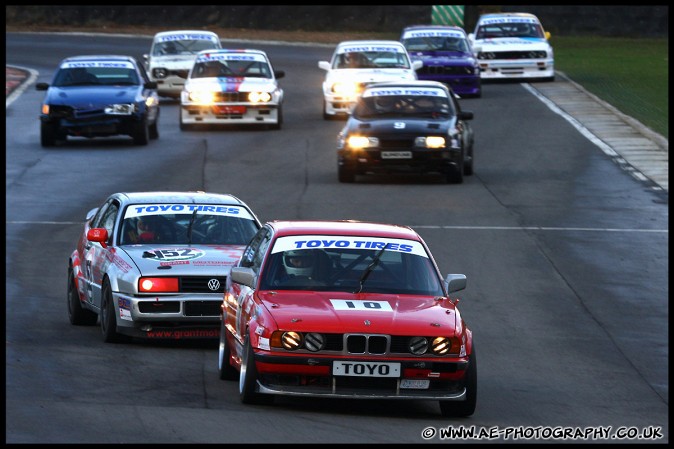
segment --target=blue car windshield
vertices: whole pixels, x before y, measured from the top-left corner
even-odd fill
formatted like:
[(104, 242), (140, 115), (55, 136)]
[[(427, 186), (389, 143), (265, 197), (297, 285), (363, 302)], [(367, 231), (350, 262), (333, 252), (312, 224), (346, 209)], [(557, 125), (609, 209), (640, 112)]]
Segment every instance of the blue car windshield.
[(80, 86), (103, 85), (140, 85), (138, 73), (133, 69), (123, 68), (93, 67), (78, 67), (76, 68), (63, 68), (58, 71), (53, 81), (52, 85), (56, 87)]
[(448, 51), (468, 53), (469, 51), (468, 45), (465, 39), (453, 37), (435, 36), (430, 37), (415, 37), (403, 40), (403, 43), (408, 51)]

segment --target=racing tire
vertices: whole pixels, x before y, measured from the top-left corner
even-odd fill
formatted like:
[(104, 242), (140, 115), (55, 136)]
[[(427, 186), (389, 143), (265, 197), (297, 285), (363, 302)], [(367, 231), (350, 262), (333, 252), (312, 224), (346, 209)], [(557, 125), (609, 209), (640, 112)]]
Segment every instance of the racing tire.
[(132, 135), (133, 140), (135, 145), (148, 145), (150, 138), (150, 128), (147, 121), (147, 118), (144, 117), (136, 126)]
[(109, 282), (105, 281), (102, 291), (100, 317), (100, 322), (102, 335), (104, 343), (122, 343), (131, 340), (128, 337), (118, 333), (117, 328), (115, 307), (113, 303), (113, 297), (111, 288)]
[(236, 380), (239, 376), (239, 374), (235, 368), (230, 364), (231, 351), (226, 339), (226, 328), (224, 325), (224, 321), (221, 322), (218, 361), (218, 368), (219, 378), (222, 380)]
[(474, 154), (472, 148), (469, 152), (469, 156), (468, 156), (467, 160), (464, 160), (464, 165), (463, 174), (467, 176), (473, 175), (474, 171)]
[(464, 179), (464, 168), (465, 166), (463, 156), (458, 166), (451, 169), (447, 174), (447, 182), (451, 184), (462, 184)]
[(344, 183), (354, 183), (355, 181), (355, 172), (351, 169), (347, 168), (343, 166), (338, 166), (338, 178), (339, 182)]
[(244, 343), (244, 349), (239, 376), (239, 393), (241, 402), (245, 404), (271, 404), (274, 399), (273, 395), (260, 394), (255, 391), (257, 380), (257, 373), (254, 358), (254, 352), (248, 336), (246, 336)]
[(441, 401), (439, 402), (441, 413), (443, 417), (465, 417), (473, 415), (475, 411), (477, 399), (477, 364), (475, 347), (474, 344), (468, 367), (465, 377), (466, 399), (465, 401)]
[(97, 314), (82, 307), (76, 285), (72, 267), (68, 267), (68, 274), (67, 301), (69, 320), (72, 325), (83, 326), (88, 326), (95, 325), (98, 318)]
[(153, 139), (158, 139), (159, 135), (158, 126), (158, 124), (156, 120), (152, 125), (149, 126), (149, 138), (155, 140)]
[(41, 143), (42, 147), (52, 147), (56, 146), (57, 137), (58, 131), (57, 126), (51, 123), (41, 122)]

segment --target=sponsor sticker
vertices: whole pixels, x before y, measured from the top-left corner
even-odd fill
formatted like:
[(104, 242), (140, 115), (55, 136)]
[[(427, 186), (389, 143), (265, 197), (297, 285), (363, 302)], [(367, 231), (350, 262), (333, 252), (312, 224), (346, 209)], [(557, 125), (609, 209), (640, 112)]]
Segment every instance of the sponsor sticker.
[(416, 241), (399, 239), (374, 237), (361, 237), (329, 235), (301, 235), (299, 236), (291, 236), (281, 237), (276, 240), (273, 248), (272, 253), (301, 249), (319, 249), (330, 248), (363, 249), (380, 250), (386, 246), (386, 251), (393, 251), (409, 253), (424, 257), (428, 257), (421, 243)]

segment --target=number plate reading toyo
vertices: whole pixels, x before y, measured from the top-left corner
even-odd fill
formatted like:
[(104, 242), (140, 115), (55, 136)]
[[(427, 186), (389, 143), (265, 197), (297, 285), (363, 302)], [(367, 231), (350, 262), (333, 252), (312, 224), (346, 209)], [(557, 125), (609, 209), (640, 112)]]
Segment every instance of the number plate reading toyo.
[(396, 378), (401, 376), (401, 364), (399, 363), (356, 362), (346, 361), (335, 361), (333, 364), (333, 375), (338, 376), (383, 377), (391, 377)]
[(384, 159), (411, 159), (412, 157), (412, 152), (408, 151), (382, 151), (381, 154), (381, 158)]

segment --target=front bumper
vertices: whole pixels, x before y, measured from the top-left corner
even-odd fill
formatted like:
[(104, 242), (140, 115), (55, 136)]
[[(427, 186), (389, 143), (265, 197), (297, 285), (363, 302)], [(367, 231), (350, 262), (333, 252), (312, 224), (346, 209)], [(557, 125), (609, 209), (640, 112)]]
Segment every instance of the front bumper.
[(513, 79), (522, 78), (526, 79), (537, 78), (550, 78), (554, 77), (554, 61), (550, 59), (546, 60), (521, 60), (480, 60), (479, 63), (481, 69), (480, 74), (481, 79)]
[(117, 135), (132, 135), (142, 121), (142, 116), (135, 115), (123, 116), (100, 113), (83, 118), (58, 118), (42, 116), (40, 118), (41, 122), (52, 125), (58, 128), (58, 132), (69, 136), (92, 137), (103, 137)]
[(275, 125), (279, 123), (279, 111), (280, 105), (274, 103), (260, 104), (252, 104), (242, 103), (230, 104), (219, 103), (212, 105), (207, 105), (185, 104), (181, 105), (181, 123), (186, 125), (195, 124), (270, 124)]
[[(401, 377), (344, 376), (332, 374), (333, 363), (339, 361), (333, 357), (309, 357), (305, 356), (285, 357), (256, 352), (255, 357), (258, 380), (258, 389), (259, 393), (295, 396), (383, 399), (450, 400), (462, 401), (466, 399), (466, 389), (464, 383), (465, 374), (469, 363), (467, 358), (453, 358), (444, 361), (413, 359), (387, 359), (386, 362), (401, 363)], [(362, 364), (383, 362), (372, 358), (350, 357), (346, 360)]]
[(213, 338), (219, 338), (220, 318), (222, 295), (182, 295), (178, 297), (135, 297), (119, 293), (113, 293), (113, 299), (117, 315), (117, 327), (119, 333), (138, 337), (156, 339)]
[(437, 172), (447, 174), (456, 170), (461, 160), (461, 149), (414, 149), (395, 151), (402, 153), (411, 153), (411, 158), (396, 158), (388, 159), (382, 158), (382, 150), (369, 148), (360, 150), (344, 149), (338, 150), (338, 165), (348, 169), (356, 174), (401, 172), (420, 173)]
[(157, 82), (157, 92), (160, 96), (176, 98), (180, 98), (180, 95), (186, 83), (186, 79), (178, 76), (172, 76), (172, 75), (162, 79), (152, 79)]

